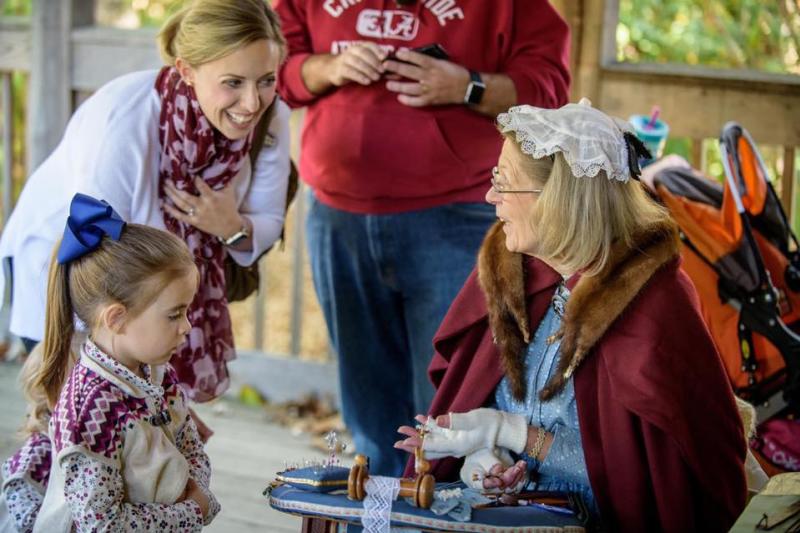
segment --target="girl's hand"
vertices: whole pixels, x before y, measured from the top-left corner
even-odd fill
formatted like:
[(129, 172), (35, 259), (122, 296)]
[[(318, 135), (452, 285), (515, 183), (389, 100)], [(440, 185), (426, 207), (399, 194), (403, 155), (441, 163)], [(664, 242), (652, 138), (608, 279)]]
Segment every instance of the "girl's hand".
[(164, 183), (165, 193), (174, 205), (163, 201), (163, 209), (177, 220), (193, 226), (207, 233), (224, 239), (230, 237), (241, 229), (244, 224), (243, 217), (239, 214), (236, 202), (234, 187), (230, 183), (221, 190), (213, 190), (201, 178), (197, 177), (194, 182), (199, 194), (194, 195), (185, 191), (180, 191), (169, 181)]
[(184, 494), (179, 501), (193, 500), (199, 505), (204, 520), (207, 516), (209, 511), (209, 499), (192, 478), (190, 477), (187, 482)]

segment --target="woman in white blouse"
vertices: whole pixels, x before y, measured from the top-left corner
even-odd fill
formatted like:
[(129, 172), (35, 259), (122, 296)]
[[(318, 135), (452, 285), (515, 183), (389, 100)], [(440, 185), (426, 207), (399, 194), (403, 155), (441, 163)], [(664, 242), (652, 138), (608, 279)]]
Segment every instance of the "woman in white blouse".
[[(11, 331), (23, 338), (28, 348), (43, 338), (47, 265), (67, 214), (68, 203), (77, 191), (105, 200), (127, 221), (169, 230), (184, 239), (193, 254), (201, 275), (200, 288), (188, 314), (193, 328), (171, 359), (185, 392), (196, 402), (219, 396), (229, 385), (226, 362), (235, 356), (226, 296), (223, 261), (228, 254), (240, 265), (251, 265), (281, 235), (289, 170), (288, 106), (275, 98), (276, 71), (286, 51), (277, 17), (263, 0), (194, 0), (168, 20), (158, 36), (165, 67), (159, 70), (137, 72), (117, 78), (100, 89), (75, 112), (58, 147), (30, 177), (0, 241), (0, 257), (12, 257), (13, 297)], [(261, 119), (269, 122), (267, 141), (257, 156), (255, 169), (248, 158), (255, 128)]]

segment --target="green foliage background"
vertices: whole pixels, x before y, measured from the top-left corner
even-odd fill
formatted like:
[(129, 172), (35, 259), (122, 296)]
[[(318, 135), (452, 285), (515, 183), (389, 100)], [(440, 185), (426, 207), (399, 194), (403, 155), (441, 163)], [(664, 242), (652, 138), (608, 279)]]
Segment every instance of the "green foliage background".
[(0, 13), (4, 16), (29, 16), (31, 13), (31, 0), (2, 0), (0, 3)]
[(617, 34), (617, 56), (620, 61), (649, 62), (665, 63), (669, 62), (725, 68), (754, 69), (775, 73), (800, 74), (798, 55), (800, 48), (800, 2), (796, 0), (620, 0)]

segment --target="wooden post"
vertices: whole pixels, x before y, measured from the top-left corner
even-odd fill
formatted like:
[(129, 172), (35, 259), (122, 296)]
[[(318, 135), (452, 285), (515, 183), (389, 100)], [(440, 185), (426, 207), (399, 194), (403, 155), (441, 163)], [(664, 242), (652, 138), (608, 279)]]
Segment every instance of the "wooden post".
[(303, 313), (303, 296), (304, 280), (303, 271), (305, 246), (304, 242), (305, 220), (305, 187), (301, 184), (294, 201), (293, 242), (292, 254), (293, 258), (291, 294), (292, 301), (290, 327), (291, 335), (290, 354), (295, 357), (299, 356), (301, 349)]
[(690, 144), (690, 164), (696, 169), (703, 171), (706, 171), (703, 167), (703, 143), (702, 139), (691, 139)]
[(570, 32), (570, 73), (574, 77), (580, 63), (584, 20), (583, 15), (584, 6), (582, 1), (570, 0), (551, 0), (551, 4), (559, 13), (569, 26)]
[(784, 160), (783, 173), (781, 177), (781, 200), (789, 222), (790, 226), (793, 226), (794, 219), (793, 217), (795, 210), (794, 194), (795, 186), (795, 148), (791, 146), (785, 146), (783, 158)]
[(29, 132), (28, 171), (33, 172), (58, 144), (72, 111), (71, 73), (72, 69), (70, 32), (75, 27), (91, 24), (94, 19), (94, 0), (33, 0), (31, 24), (32, 39), (31, 62), (31, 75), (29, 89)]
[(254, 344), (254, 349), (258, 351), (265, 351), (266, 334), (266, 297), (268, 289), (267, 266), (267, 261), (259, 261), (258, 267), (260, 279), (259, 284), (259, 288), (253, 300)]
[(602, 76), (601, 71), (603, 58), (602, 54), (607, 45), (605, 44), (606, 37), (603, 32), (603, 26), (605, 18), (615, 16), (615, 10), (618, 0), (609, 0), (595, 1), (581, 0), (581, 24), (579, 49), (572, 52), (577, 55), (576, 70), (573, 74), (573, 83), (570, 100), (577, 102), (580, 97), (588, 97), (592, 102), (594, 107), (602, 108), (602, 102), (600, 101)]
[(601, 66), (611, 64), (617, 62), (617, 42), (616, 35), (619, 22), (619, 0), (604, 0), (604, 6), (602, 24), (600, 30), (600, 40), (601, 44), (599, 61)]
[(0, 111), (2, 111), (3, 121), (2, 135), (3, 149), (2, 201), (3, 219), (3, 228), (10, 216), (12, 208), (13, 170), (14, 157), (13, 146), (13, 115), (12, 74), (9, 72), (4, 72), (0, 75), (2, 99), (0, 105)]

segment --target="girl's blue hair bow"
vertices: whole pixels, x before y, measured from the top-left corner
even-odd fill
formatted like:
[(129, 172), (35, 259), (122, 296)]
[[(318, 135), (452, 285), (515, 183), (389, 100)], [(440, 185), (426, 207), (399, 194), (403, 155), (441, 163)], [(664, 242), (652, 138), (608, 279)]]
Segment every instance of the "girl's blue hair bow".
[(126, 222), (120, 217), (108, 203), (103, 200), (99, 200), (84, 194), (78, 193), (73, 197), (70, 207), (70, 214), (67, 221), (62, 240), (57, 256), (58, 264), (66, 264), (95, 250), (99, 247), (104, 234), (118, 242)]

